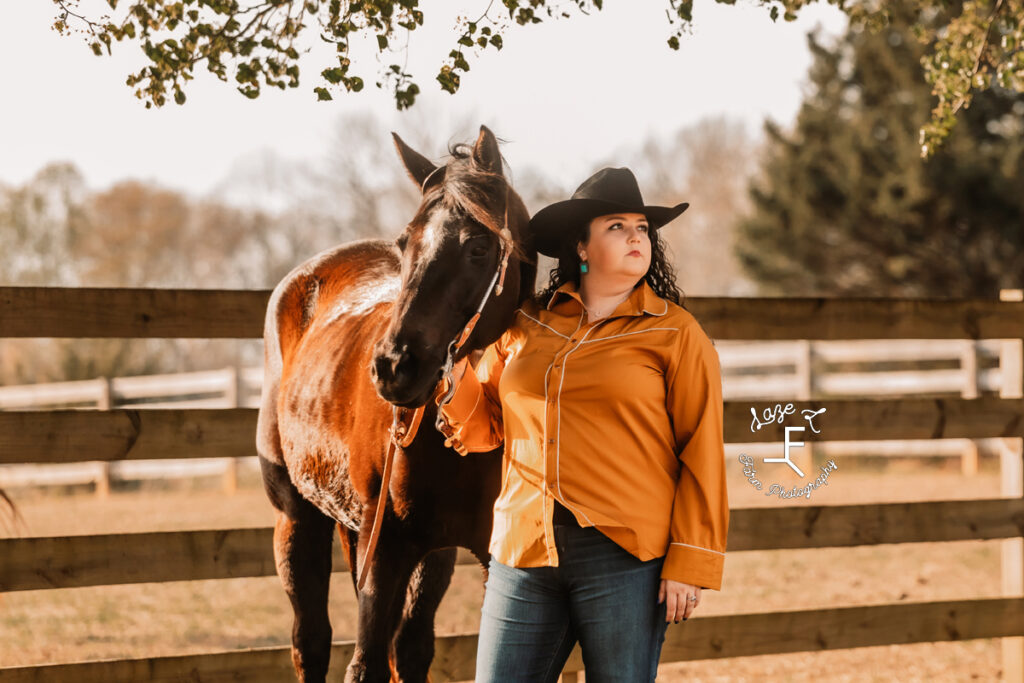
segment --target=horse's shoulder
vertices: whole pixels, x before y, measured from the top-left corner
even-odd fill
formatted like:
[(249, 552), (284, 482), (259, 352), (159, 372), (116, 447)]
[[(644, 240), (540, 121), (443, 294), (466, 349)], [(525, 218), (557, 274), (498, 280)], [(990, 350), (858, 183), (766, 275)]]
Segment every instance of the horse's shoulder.
[(321, 251), (295, 267), (278, 283), (270, 297), (265, 323), (265, 340), (273, 339), (284, 346), (309, 325), (323, 292), (335, 294), (353, 285), (373, 286), (386, 283), (398, 277), (400, 272), (400, 260), (393, 242), (379, 239), (364, 239), (346, 243)]
[(387, 274), (397, 273), (400, 266), (399, 257), (393, 242), (377, 239), (365, 239), (339, 245), (322, 251), (296, 266), (279, 282), (278, 289), (284, 290), (311, 278), (339, 277), (348, 274), (360, 274), (367, 270), (374, 269)]

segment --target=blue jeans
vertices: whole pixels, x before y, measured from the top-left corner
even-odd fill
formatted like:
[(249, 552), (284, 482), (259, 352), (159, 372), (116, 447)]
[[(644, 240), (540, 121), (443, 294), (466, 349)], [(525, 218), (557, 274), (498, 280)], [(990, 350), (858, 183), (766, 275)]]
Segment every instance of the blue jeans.
[(594, 528), (556, 525), (554, 529), (560, 567), (510, 568), (491, 557), (480, 626), (475, 681), (500, 683), (556, 681), (576, 641), (580, 641), (587, 683), (654, 681), (666, 628), (666, 604), (657, 604), (663, 558), (642, 562)]

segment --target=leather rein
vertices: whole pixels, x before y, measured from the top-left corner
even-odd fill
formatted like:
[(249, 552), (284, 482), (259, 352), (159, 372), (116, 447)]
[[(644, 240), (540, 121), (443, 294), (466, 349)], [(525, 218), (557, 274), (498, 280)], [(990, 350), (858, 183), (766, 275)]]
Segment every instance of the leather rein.
[[(448, 389), (438, 400), (435, 427), (445, 438), (444, 446), (453, 448), (461, 455), (466, 455), (467, 449), (455, 434), (455, 430), (440, 411), (451, 399), (457, 387), (451, 377), (455, 356), (470, 336), (492, 294), (496, 297), (502, 294), (508, 261), (513, 245), (513, 238), (508, 226), (509, 187), (506, 181), (505, 209), (502, 228), (498, 234), (501, 252), (498, 266), (475, 312), (459, 334), (448, 345), (445, 362), (442, 367), (442, 380), (437, 384), (438, 389), (447, 378)], [(371, 532), (359, 571), (357, 590), (362, 591), (379, 538), (382, 518), (386, 507), (395, 452), (398, 447), (407, 448), (415, 438), (427, 404), (412, 410), (393, 406), (393, 420), (389, 432), (389, 445), (385, 456), (380, 488)]]

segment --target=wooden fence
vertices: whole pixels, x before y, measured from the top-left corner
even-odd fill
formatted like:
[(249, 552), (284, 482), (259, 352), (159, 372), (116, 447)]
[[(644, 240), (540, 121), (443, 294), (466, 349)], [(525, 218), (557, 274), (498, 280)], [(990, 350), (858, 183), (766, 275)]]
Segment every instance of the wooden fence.
[[(668, 631), (662, 662), (885, 645), (999, 637), (1003, 639), (1003, 669), (1006, 680), (1024, 681), (1024, 463), (1019, 445), (1024, 434), (1023, 301), (979, 300), (690, 298), (687, 305), (715, 339), (996, 339), (1000, 341), (1000, 396), (941, 398), (830, 399), (799, 401), (799, 408), (828, 409), (828, 439), (998, 439), (1002, 446), (1003, 497), (981, 500), (732, 510), (728, 551), (839, 547), (897, 543), (1003, 539), (1003, 598), (723, 615), (696, 618), (684, 629)], [(270, 528), (0, 539), (0, 591), (273, 575)], [(0, 463), (104, 461), (252, 456), (257, 411), (250, 408), (205, 409), (0, 411)], [(258, 337), (269, 292), (0, 288), (0, 337)], [(0, 681), (286, 681), (291, 674), (287, 648), (261, 648), (241, 651), (0, 669)], [(476, 634), (437, 639), (434, 680), (465, 680), (472, 677)], [(774, 402), (727, 400), (725, 407), (726, 442), (777, 442), (783, 439), (782, 424), (750, 433), (750, 408), (760, 411)], [(335, 643), (335, 670), (351, 655), (352, 643)], [(577, 651), (566, 666), (567, 677), (583, 667)], [(335, 557), (337, 571), (346, 570), (344, 559)]]
[[(826, 397), (878, 395), (900, 396), (950, 394), (974, 399), (984, 392), (998, 392), (1005, 378), (999, 363), (1002, 342), (995, 340), (812, 340), (780, 341), (718, 340), (717, 345), (723, 372), (724, 399), (807, 400)], [(109, 410), (113, 408), (223, 408), (258, 407), (263, 375), (262, 367), (227, 367), (208, 371), (82, 380), (0, 387), (0, 410), (87, 408)], [(0, 465), (0, 487), (94, 484), (97, 495), (108, 496), (114, 481), (221, 476), (225, 493), (236, 491), (240, 467), (257, 469), (256, 459), (219, 459), (196, 460), (84, 462), (49, 465)], [(1002, 443), (997, 439), (827, 441), (808, 446), (797, 457), (808, 464), (813, 457), (894, 456), (931, 458), (959, 456), (963, 474), (977, 474), (980, 453), (998, 454)], [(728, 444), (726, 454), (731, 460), (741, 452), (754, 456), (777, 453), (775, 444)], [(922, 361), (941, 367), (920, 368)]]

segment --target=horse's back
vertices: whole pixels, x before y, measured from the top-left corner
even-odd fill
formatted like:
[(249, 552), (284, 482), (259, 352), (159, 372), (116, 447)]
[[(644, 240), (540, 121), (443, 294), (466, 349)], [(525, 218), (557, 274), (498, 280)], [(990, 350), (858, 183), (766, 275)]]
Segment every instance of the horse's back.
[[(350, 527), (358, 522), (357, 496), (366, 499), (359, 482), (368, 478), (365, 450), (373, 448), (376, 439), (370, 436), (385, 432), (389, 406), (377, 396), (368, 373), (373, 344), (385, 332), (392, 303), (398, 296), (400, 263), (393, 243), (379, 240), (362, 240), (324, 251), (295, 268), (276, 287), (270, 299), (265, 325), (265, 374), (258, 429), (259, 454), (275, 464), (287, 466), (292, 481), (305, 498)], [(350, 468), (361, 474), (350, 482)]]

